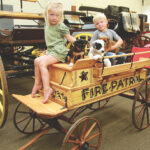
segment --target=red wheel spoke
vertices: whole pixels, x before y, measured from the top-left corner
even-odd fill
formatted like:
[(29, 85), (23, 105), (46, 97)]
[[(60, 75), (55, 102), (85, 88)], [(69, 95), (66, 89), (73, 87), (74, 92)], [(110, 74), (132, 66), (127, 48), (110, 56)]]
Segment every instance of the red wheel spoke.
[(94, 145), (89, 145), (90, 149), (91, 148), (97, 149), (97, 144), (96, 146)]
[(76, 132), (76, 137), (80, 140), (81, 140), (80, 133), (78, 127), (77, 127), (75, 131), (76, 131), (75, 134)]
[(84, 123), (83, 129), (81, 135), (81, 139), (84, 139), (84, 137), (88, 123), (88, 121), (87, 119)]
[(141, 123), (140, 128), (142, 128), (145, 116), (146, 109), (145, 108), (147, 107), (145, 107), (143, 113)]
[(70, 149), (73, 150), (79, 150), (78, 147), (80, 146), (77, 145), (72, 148)]
[(140, 119), (141, 112), (142, 114), (145, 108), (145, 106), (143, 106), (143, 107), (138, 114), (137, 117), (136, 122), (138, 119), (139, 117)]
[(87, 142), (96, 137), (97, 136), (102, 135), (100, 134), (102, 133), (98, 132), (94, 134), (93, 135), (86, 139), (86, 143)]
[(86, 139), (93, 129), (96, 125), (96, 121), (95, 124), (94, 122), (86, 133), (85, 135), (85, 139)]
[(78, 140), (68, 140), (67, 143), (80, 144), (80, 141)]
[(76, 137), (72, 132), (70, 136), (72, 138), (76, 138)]
[(138, 108), (146, 104), (143, 104), (145, 103), (138, 105), (134, 108)]

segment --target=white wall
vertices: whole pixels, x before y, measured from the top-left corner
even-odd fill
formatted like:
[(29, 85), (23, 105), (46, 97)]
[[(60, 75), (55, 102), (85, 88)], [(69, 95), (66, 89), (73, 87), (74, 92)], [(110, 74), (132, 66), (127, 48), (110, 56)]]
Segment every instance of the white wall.
[(143, 13), (148, 15), (148, 21), (150, 24), (150, 0), (144, 0), (144, 5), (142, 9), (142, 11)]
[(72, 4), (77, 6), (78, 8), (80, 5), (89, 6), (97, 7), (101, 8), (105, 8), (109, 5), (113, 5), (120, 6), (129, 7), (131, 11), (132, 10), (135, 11), (139, 13), (141, 13), (142, 9), (142, 0), (72, 0), (72, 2), (71, 0)]
[[(49, 0), (38, 0), (38, 2), (31, 2), (23, 1), (23, 12), (25, 12), (38, 13), (43, 12), (44, 9), (46, 5)], [(15, 6), (14, 7), (14, 11), (19, 11), (19, 12), (21, 11), (20, 6), (20, 0), (3, 0), (3, 4), (7, 4)], [(70, 9), (71, 4), (71, 0), (67, 0), (67, 2), (66, 4), (66, 0), (52, 0), (50, 1), (61, 2), (65, 4), (64, 7), (65, 11), (66, 10)]]
[[(43, 13), (45, 7), (49, 0), (38, 0), (38, 2), (34, 3), (36, 2), (30, 2), (24, 1), (23, 4), (23, 12), (34, 13)], [(21, 0), (3, 0), (3, 4), (12, 5), (13, 5), (13, 10), (17, 12), (21, 12), (20, 1)], [(55, 1), (56, 3), (56, 1), (64, 3), (64, 10), (70, 10), (71, 6), (71, 0), (67, 0), (67, 2), (66, 4), (66, 0), (52, 0), (50, 1)], [(33, 21), (29, 20), (21, 20), (16, 19), (15, 18), (14, 23), (18, 25), (19, 24), (37, 24)]]
[[(142, 0), (50, 0), (52, 1), (56, 1), (64, 3), (64, 10), (71, 10), (71, 5), (73, 5), (77, 7), (77, 11), (80, 5), (81, 7), (81, 5), (94, 7), (105, 8), (109, 5), (114, 5), (128, 7), (131, 9), (129, 10), (136, 11), (138, 13), (144, 13), (150, 15), (150, 0), (144, 0), (144, 6), (142, 6)], [(33, 3), (24, 1), (23, 4), (23, 11), (25, 12), (38, 13), (42, 13), (44, 10), (45, 5), (46, 5), (49, 0), (37, 0), (40, 2)], [(14, 9), (14, 11), (21, 11), (20, 8), (20, 0), (3, 0), (3, 3), (6, 4), (13, 5)], [(22, 25), (22, 20), (15, 20), (15, 24), (19, 24), (21, 22)], [(28, 21), (24, 21), (24, 24), (29, 24)], [(150, 22), (150, 17), (148, 17), (148, 21)], [(40, 5), (41, 3), (41, 7)]]

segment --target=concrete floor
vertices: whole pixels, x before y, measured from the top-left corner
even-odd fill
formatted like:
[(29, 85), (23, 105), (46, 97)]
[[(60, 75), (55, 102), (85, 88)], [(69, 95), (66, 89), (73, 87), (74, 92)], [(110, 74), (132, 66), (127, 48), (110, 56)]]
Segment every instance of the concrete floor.
[[(102, 141), (100, 149), (103, 150), (150, 150), (150, 127), (142, 131), (138, 131), (132, 124), (132, 100), (127, 99), (119, 96), (116, 96), (110, 99), (112, 100), (105, 106), (105, 108), (95, 112), (94, 113), (90, 111), (84, 112), (80, 117), (84, 115), (89, 115), (99, 120), (101, 124), (102, 130)], [(16, 106), (18, 102), (11, 96), (12, 93), (25, 94), (30, 93), (34, 80), (30, 77), (25, 77), (18, 79), (8, 79), (9, 95), (9, 109), (8, 118), (6, 123), (4, 127), (0, 129), (0, 150), (16, 150), (23, 145), (33, 138), (37, 134), (30, 135), (26, 135), (19, 132), (15, 127), (13, 123), (13, 114), (15, 110)], [(63, 141), (64, 135), (57, 131), (53, 129), (48, 133), (50, 134), (45, 135), (39, 139), (36, 143), (30, 146), (27, 150), (59, 150)]]

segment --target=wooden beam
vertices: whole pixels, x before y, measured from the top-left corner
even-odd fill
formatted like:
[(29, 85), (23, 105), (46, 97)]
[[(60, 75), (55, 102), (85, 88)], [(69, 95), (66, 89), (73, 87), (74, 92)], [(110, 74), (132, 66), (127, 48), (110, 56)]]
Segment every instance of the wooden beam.
[(31, 13), (16, 12), (6, 11), (0, 11), (0, 18), (6, 18), (21, 19), (34, 19), (43, 20), (44, 18), (43, 14)]
[[(120, 55), (119, 55), (105, 56), (104, 58), (115, 58), (129, 56), (138, 55), (142, 54), (144, 54), (148, 53), (146, 54), (150, 53), (150, 51), (143, 51), (143, 52), (129, 53), (124, 54)], [(99, 59), (104, 59), (102, 58), (104, 57), (99, 57)], [(150, 50), (150, 49), (149, 48), (149, 50)]]
[(105, 67), (103, 71), (103, 74), (102, 72), (102, 68), (100, 68), (100, 75), (102, 76), (106, 76), (114, 74), (122, 73), (123, 72), (135, 70), (143, 68), (147, 66), (149, 66), (150, 62), (150, 58), (149, 60), (144, 60), (131, 63), (127, 63), (118, 65), (116, 65), (109, 67)]

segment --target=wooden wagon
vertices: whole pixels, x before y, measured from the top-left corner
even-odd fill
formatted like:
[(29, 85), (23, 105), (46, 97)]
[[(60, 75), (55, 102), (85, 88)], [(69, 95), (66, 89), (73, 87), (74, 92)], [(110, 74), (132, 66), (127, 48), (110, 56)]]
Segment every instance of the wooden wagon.
[[(147, 70), (144, 68), (150, 64), (150, 59), (141, 58), (139, 61), (122, 64), (109, 67), (97, 67), (95, 60), (91, 59), (81, 59), (76, 62), (72, 68), (67, 63), (61, 63), (55, 64), (50, 67), (50, 85), (55, 90), (47, 104), (42, 104), (43, 94), (41, 90), (34, 99), (29, 95), (19, 95), (13, 94), (13, 97), (20, 102), (16, 108), (14, 115), (14, 123), (17, 129), (21, 132), (26, 134), (30, 134), (36, 132), (41, 131), (35, 138), (25, 145), (19, 149), (24, 149), (36, 141), (39, 137), (48, 132), (49, 128), (54, 128), (66, 134), (61, 148), (64, 150), (74, 149), (79, 150), (95, 149), (95, 150), (99, 149), (101, 143), (102, 131), (99, 121), (94, 118), (87, 116), (75, 121), (76, 117), (86, 110), (89, 109), (93, 110), (97, 110), (104, 106), (109, 100), (111, 96), (120, 95), (125, 96), (134, 99), (132, 109), (132, 118), (134, 126), (138, 129), (141, 130), (149, 126), (149, 116), (150, 94), (150, 78), (147, 74)], [(72, 125), (69, 130), (65, 129), (59, 121), (61, 120), (65, 121)], [(134, 56), (145, 53), (149, 53), (150, 51), (144, 52), (125, 54), (125, 56)], [(72, 115), (68, 118), (65, 114), (70, 111), (72, 111)], [(114, 56), (108, 56), (109, 58)]]

